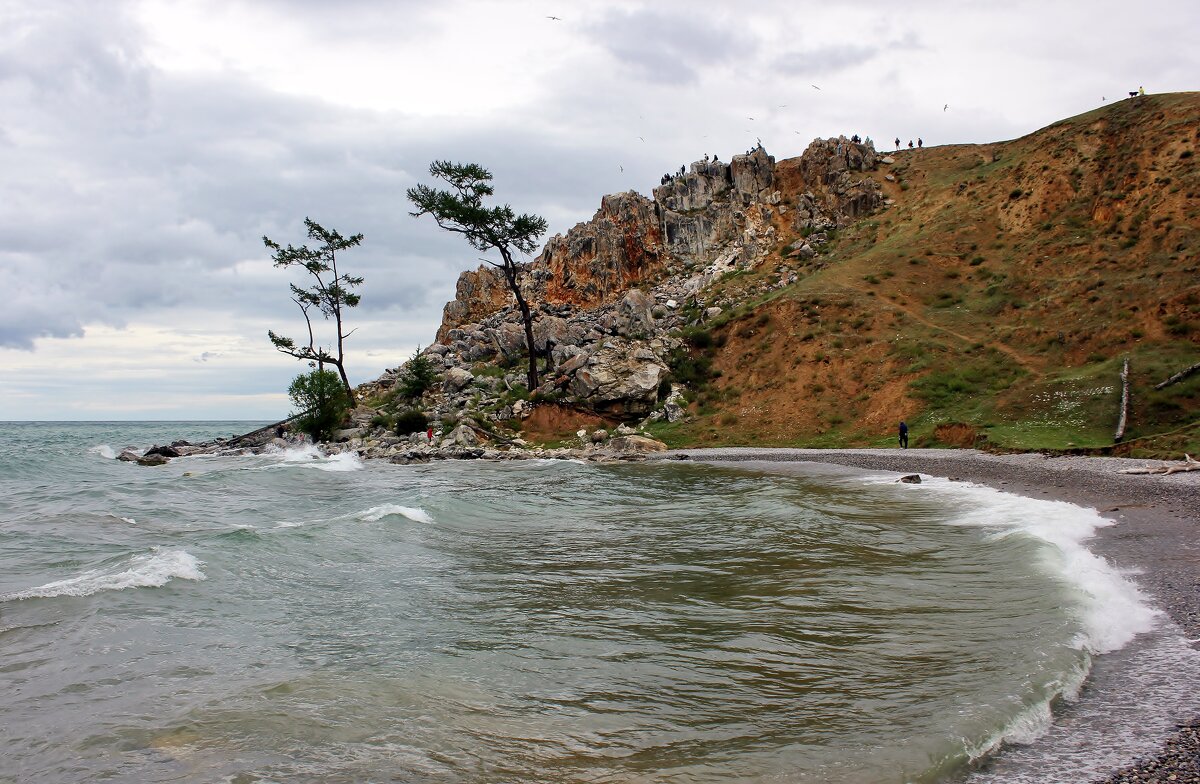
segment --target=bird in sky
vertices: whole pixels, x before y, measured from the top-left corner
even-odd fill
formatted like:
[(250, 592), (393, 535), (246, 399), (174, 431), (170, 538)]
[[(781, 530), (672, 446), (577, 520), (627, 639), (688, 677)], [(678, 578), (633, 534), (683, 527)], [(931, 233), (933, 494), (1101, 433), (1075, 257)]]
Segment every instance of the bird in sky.
[(815, 89), (818, 90), (822, 89), (821, 88), (814, 84), (810, 85)]
[(639, 138), (640, 141), (644, 142), (644, 138), (641, 136), (636, 137)]
[(948, 108), (948, 104), (945, 104), (944, 107), (943, 111), (945, 112)]
[(748, 117), (749, 120), (754, 121), (755, 118), (751, 117)]
[(559, 17), (555, 16), (548, 16), (545, 18), (552, 20), (557, 21), (561, 21), (563, 20)]
[(623, 165), (619, 165), (620, 172), (624, 173), (623, 172)]

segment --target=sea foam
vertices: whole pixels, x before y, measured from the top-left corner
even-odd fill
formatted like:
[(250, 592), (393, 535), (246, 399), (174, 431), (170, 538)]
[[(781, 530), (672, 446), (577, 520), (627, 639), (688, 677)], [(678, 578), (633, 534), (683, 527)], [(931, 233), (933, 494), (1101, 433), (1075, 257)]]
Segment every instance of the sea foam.
[(89, 449), (89, 453), (96, 454), (107, 459), (115, 459), (117, 455), (116, 451), (110, 446), (106, 444), (101, 444), (90, 447)]
[(425, 511), (419, 508), (409, 507), (393, 504), (384, 504), (379, 506), (372, 507), (354, 515), (355, 518), (366, 522), (375, 522), (389, 516), (400, 516), (415, 522), (428, 523), (435, 522)]
[(182, 549), (157, 549), (153, 552), (135, 555), (122, 564), (106, 569), (87, 570), (78, 576), (19, 591), (0, 595), (0, 601), (6, 601), (63, 596), (84, 597), (103, 591), (143, 587), (161, 587), (174, 578), (203, 581), (206, 577), (200, 568), (204, 563)]
[(277, 465), (288, 466), (301, 466), (329, 472), (347, 472), (361, 470), (364, 466), (361, 460), (356, 453), (350, 452), (327, 455), (311, 443), (296, 447), (289, 447), (285, 449), (268, 449), (264, 454), (275, 458), (280, 461)]

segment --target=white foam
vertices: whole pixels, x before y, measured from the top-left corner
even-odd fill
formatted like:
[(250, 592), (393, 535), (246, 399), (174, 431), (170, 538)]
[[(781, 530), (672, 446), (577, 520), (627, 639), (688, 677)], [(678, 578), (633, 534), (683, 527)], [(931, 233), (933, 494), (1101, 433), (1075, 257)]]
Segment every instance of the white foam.
[(415, 522), (428, 523), (435, 522), (423, 509), (392, 504), (384, 504), (363, 511), (354, 515), (355, 518), (366, 522), (375, 522), (389, 516), (398, 515)]
[(161, 587), (174, 578), (202, 581), (207, 578), (200, 568), (204, 563), (182, 549), (157, 549), (150, 553), (134, 555), (126, 563), (124, 569), (117, 568), (89, 570), (75, 577), (16, 592), (0, 595), (0, 601), (6, 601), (63, 596), (79, 597), (92, 595), (101, 591), (143, 587)]
[(115, 459), (117, 455), (116, 451), (110, 446), (106, 444), (100, 444), (89, 448), (89, 453), (96, 454), (107, 459)]
[(1081, 594), (1083, 632), (1074, 647), (1089, 653), (1107, 653), (1124, 647), (1137, 636), (1153, 629), (1161, 613), (1150, 605), (1144, 594), (1115, 567), (1086, 548), (1084, 543), (1095, 535), (1096, 530), (1114, 524), (1095, 510), (1064, 502), (1026, 498), (979, 485), (928, 478), (922, 485), (905, 486), (915, 489), (928, 488), (961, 501), (957, 506), (960, 511), (952, 524), (999, 529), (992, 538), (1020, 535), (1033, 537), (1052, 546), (1042, 550), (1042, 567), (1074, 587)]
[(270, 447), (263, 454), (279, 460), (281, 465), (288, 466), (298, 465), (328, 472), (349, 472), (363, 469), (364, 465), (356, 453), (349, 452), (327, 455), (318, 447), (312, 444), (305, 444), (300, 446), (281, 449)]

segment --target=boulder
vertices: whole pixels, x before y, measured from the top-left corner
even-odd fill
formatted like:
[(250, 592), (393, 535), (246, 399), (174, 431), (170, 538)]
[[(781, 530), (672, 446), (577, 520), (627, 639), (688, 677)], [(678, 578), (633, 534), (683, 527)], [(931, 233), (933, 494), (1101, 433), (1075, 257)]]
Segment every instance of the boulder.
[(493, 343), (498, 351), (508, 360), (514, 360), (524, 355), (526, 351), (526, 340), (523, 326), (517, 323), (509, 322), (504, 322), (494, 329), (486, 330), (485, 334)]
[(622, 299), (617, 308), (618, 321), (617, 328), (618, 333), (627, 336), (644, 336), (653, 335), (655, 328), (655, 319), (652, 312), (655, 305), (654, 299), (639, 289), (630, 289)]
[(125, 462), (137, 462), (141, 455), (138, 451), (131, 447), (123, 449), (116, 459)]
[(154, 466), (166, 464), (170, 459), (169, 457), (160, 453), (153, 454), (147, 454), (136, 459), (137, 465), (150, 466)]
[(474, 431), (468, 425), (460, 424), (453, 429), (442, 441), (442, 446), (469, 447), (475, 447), (478, 443), (478, 439)]
[(648, 437), (637, 435), (627, 435), (613, 438), (608, 441), (605, 447), (606, 451), (621, 454), (659, 452), (668, 451), (666, 443)]
[(446, 371), (444, 382), (444, 388), (446, 392), (451, 393), (460, 391), (474, 381), (474, 376), (468, 371), (462, 368), (454, 367)]
[(919, 474), (912, 474), (901, 477), (898, 481), (902, 483), (916, 484), (920, 484), (922, 482), (921, 478)]

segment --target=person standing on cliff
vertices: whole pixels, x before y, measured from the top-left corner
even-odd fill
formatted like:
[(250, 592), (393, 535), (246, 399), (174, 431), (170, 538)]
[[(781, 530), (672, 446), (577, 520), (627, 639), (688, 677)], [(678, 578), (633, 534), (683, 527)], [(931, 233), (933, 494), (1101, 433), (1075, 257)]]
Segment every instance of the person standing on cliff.
[(917, 144), (918, 148), (924, 147), (923, 146), (923, 140), (919, 137), (917, 141)]
[(895, 148), (898, 152), (901, 148), (901, 142), (898, 136), (895, 140)]
[(908, 428), (905, 422), (901, 421), (899, 424), (899, 447), (903, 449), (908, 449)]

